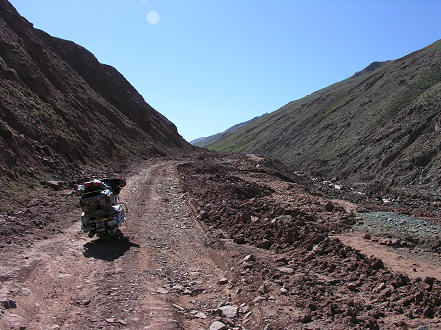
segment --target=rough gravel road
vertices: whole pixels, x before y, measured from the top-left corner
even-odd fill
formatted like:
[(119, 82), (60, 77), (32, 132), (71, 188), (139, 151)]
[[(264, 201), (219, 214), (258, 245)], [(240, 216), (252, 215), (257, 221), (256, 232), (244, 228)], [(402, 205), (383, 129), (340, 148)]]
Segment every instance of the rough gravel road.
[[(47, 240), (37, 242), (29, 248), (22, 248), (19, 254), (2, 256), (0, 272), (2, 280), (2, 294), (16, 301), (17, 308), (8, 310), (0, 321), (0, 328), (57, 329), (123, 328), (128, 329), (172, 329), (209, 327), (214, 318), (208, 317), (211, 310), (221, 303), (234, 302), (234, 293), (228, 284), (218, 284), (219, 280), (228, 277), (228, 261), (231, 252), (225, 247), (218, 249), (193, 217), (179, 190), (174, 161), (166, 161), (140, 168), (137, 174), (129, 178), (127, 186), (121, 191), (121, 197), (129, 206), (128, 222), (121, 228), (124, 235), (123, 239), (111, 242), (104, 242), (95, 238), (90, 239), (80, 231), (80, 222), (76, 222), (62, 233)], [(79, 218), (79, 210), (66, 214), (66, 218)]]
[(34, 197), (21, 205), (15, 204), (11, 213), (0, 219), (0, 329), (316, 329), (402, 329), (426, 327), (430, 329), (441, 329), (439, 265), (431, 264), (426, 266), (413, 258), (413, 253), (427, 247), (434, 256), (439, 256), (438, 246), (395, 235), (395, 231), (387, 231), (380, 237), (375, 233), (354, 231), (362, 222), (354, 212), (360, 206), (338, 198), (331, 199), (311, 188), (308, 182), (288, 171), (282, 164), (270, 159), (249, 155), (200, 152), (186, 157), (151, 160), (147, 163), (134, 165), (126, 175), (127, 185), (120, 194), (130, 209), (128, 219), (121, 229), (124, 236), (120, 239), (108, 242), (88, 237), (80, 231), (80, 208), (72, 190), (41, 190), (38, 199)]

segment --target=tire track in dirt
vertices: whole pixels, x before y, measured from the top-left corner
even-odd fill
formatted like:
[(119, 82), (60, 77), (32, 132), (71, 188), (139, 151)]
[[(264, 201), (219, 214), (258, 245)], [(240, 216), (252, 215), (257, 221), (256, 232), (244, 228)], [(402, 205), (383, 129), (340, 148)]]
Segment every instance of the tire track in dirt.
[(77, 217), (78, 221), (62, 233), (46, 240), (34, 243), (30, 248), (24, 249), (16, 256), (12, 253), (2, 258), (0, 273), (3, 277), (1, 293), (17, 302), (17, 308), (8, 310), (0, 322), (0, 328), (57, 329), (85, 329), (108, 328), (143, 329), (174, 329), (204, 327), (208, 328), (215, 316), (210, 314), (222, 303), (234, 302), (234, 294), (231, 287), (218, 284), (219, 279), (227, 275), (232, 252), (215, 245), (193, 216), (179, 189), (179, 180), (175, 172), (176, 161), (165, 161), (150, 165), (146, 165), (127, 180), (127, 186), (121, 193), (121, 197), (128, 205), (130, 211), (127, 223), (121, 228), (124, 235), (123, 239), (107, 242), (89, 238), (79, 231), (79, 210), (65, 215), (69, 219)]
[(151, 329), (209, 327), (208, 320), (192, 316), (191, 311), (204, 311), (214, 309), (223, 301), (231, 300), (232, 293), (229, 289), (217, 284), (218, 280), (225, 276), (225, 272), (228, 268), (225, 261), (229, 256), (224, 251), (217, 249), (212, 249), (209, 245), (211, 241), (204, 230), (193, 217), (182, 194), (179, 190), (179, 184), (175, 170), (176, 162), (171, 162), (157, 166), (152, 172), (151, 177), (155, 179), (154, 184), (146, 182), (147, 187), (142, 184), (143, 180), (136, 180), (139, 184), (133, 188), (137, 197), (143, 196), (142, 189), (151, 189), (151, 193), (145, 194), (138, 202), (131, 199), (132, 206), (139, 217), (139, 226), (131, 225), (129, 231), (143, 239), (146, 249), (140, 241), (141, 246), (138, 261), (138, 268), (146, 274), (151, 279), (143, 284), (142, 291), (148, 293), (148, 297), (142, 299), (138, 314), (151, 315), (143, 324), (149, 324)]

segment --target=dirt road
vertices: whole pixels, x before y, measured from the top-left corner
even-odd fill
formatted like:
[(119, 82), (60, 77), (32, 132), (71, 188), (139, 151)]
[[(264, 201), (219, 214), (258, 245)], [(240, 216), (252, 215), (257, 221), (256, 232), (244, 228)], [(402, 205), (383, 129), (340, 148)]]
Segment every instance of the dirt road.
[[(409, 277), (402, 265), (412, 265), (413, 259), (388, 253), (379, 245), (360, 246), (361, 238), (348, 239), (354, 235), (351, 228), (358, 221), (352, 210), (357, 206), (341, 200), (327, 198), (311, 189), (304, 180), (285, 171), (283, 166), (271, 160), (254, 156), (202, 153), (178, 160), (159, 160), (133, 168), (126, 178), (128, 183), (120, 195), (129, 207), (128, 221), (122, 226), (123, 238), (112, 242), (90, 239), (80, 231), (80, 210), (70, 191), (47, 191), (48, 200), (33, 200), (20, 210), (15, 210), (8, 218), (14, 226), (0, 219), (1, 230), (0, 301), (9, 303), (9, 308), (0, 306), (0, 329), (303, 329), (340, 328), (369, 329), (406, 329), (427, 326), (431, 329), (441, 329), (440, 281), (418, 265)], [(45, 221), (39, 222), (35, 215), (46, 210)], [(68, 199), (70, 207), (63, 208), (59, 198)]]
[[(9, 310), (0, 321), (0, 328), (55, 329), (120, 328), (133, 329), (194, 329), (202, 327), (208, 328), (214, 317), (208, 313), (221, 305), (235, 305), (235, 293), (228, 284), (218, 284), (222, 278), (228, 278), (229, 260), (233, 251), (213, 243), (192, 215), (178, 188), (174, 162), (164, 162), (141, 169), (138, 174), (129, 178), (127, 186), (121, 193), (122, 199), (127, 202), (130, 211), (127, 223), (122, 228), (124, 238), (116, 242), (105, 242), (95, 239), (89, 239), (79, 231), (78, 221), (62, 233), (23, 249), (16, 255), (3, 255), (1, 273), (3, 294), (14, 298), (18, 308)], [(80, 210), (64, 215), (68, 218), (78, 218)]]

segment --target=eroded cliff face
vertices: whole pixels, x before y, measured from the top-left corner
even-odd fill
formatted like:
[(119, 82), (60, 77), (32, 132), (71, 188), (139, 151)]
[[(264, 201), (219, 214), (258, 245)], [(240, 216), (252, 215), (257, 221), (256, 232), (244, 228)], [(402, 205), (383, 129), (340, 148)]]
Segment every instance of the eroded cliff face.
[(115, 68), (101, 63), (89, 51), (73, 42), (53, 37), (42, 31), (33, 28), (32, 24), (18, 14), (14, 7), (7, 0), (0, 0), (0, 177), (4, 183), (29, 179), (56, 178), (60, 176), (73, 175), (86, 166), (102, 166), (128, 162), (133, 159), (164, 155), (191, 148), (189, 144), (179, 135), (174, 124), (147, 104), (143, 98)]

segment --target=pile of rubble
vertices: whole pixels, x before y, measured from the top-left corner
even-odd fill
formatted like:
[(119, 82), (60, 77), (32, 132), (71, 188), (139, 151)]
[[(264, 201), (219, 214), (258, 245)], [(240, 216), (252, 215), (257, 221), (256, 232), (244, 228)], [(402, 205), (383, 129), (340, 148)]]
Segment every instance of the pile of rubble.
[(235, 271), (233, 285), (241, 288), (241, 296), (244, 301), (269, 308), (294, 307), (302, 313), (280, 314), (272, 320), (271, 325), (277, 328), (287, 326), (293, 321), (317, 326), (334, 325), (367, 328), (377, 328), (386, 324), (398, 327), (405, 327), (425, 319), (434, 320), (441, 318), (441, 283), (432, 277), (412, 279), (405, 275), (393, 272), (385, 267), (382, 260), (367, 256), (342, 243), (334, 234), (344, 232), (357, 222), (355, 215), (346, 209), (341, 201), (327, 199), (303, 183), (301, 178), (292, 178), (282, 173), (263, 158), (259, 159), (242, 155), (217, 156), (207, 155), (202, 159), (187, 162), (179, 167), (182, 183), (195, 214), (220, 238), (228, 238), (239, 244), (249, 244), (269, 252), (274, 258), (248, 258), (240, 261), (240, 268)]

